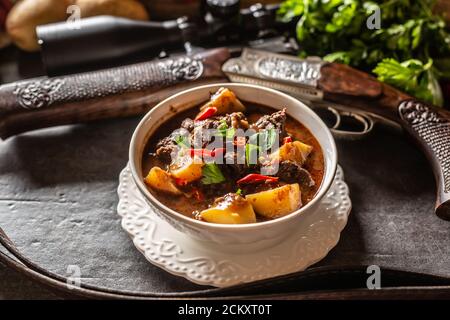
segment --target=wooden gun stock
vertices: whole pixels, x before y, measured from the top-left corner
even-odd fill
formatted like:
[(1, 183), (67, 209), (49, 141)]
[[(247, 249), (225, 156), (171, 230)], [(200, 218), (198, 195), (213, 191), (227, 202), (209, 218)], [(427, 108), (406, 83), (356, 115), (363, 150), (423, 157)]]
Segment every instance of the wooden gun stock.
[(319, 82), (319, 87), (323, 90), (325, 100), (332, 101), (353, 106), (389, 119), (399, 123), (425, 154), (431, 163), (437, 186), (437, 197), (435, 211), (440, 218), (450, 221), (450, 112), (440, 108), (419, 101), (385, 84), (381, 83), (371, 76), (345, 65), (333, 64), (325, 64), (321, 70), (322, 76)]
[(229, 57), (229, 51), (225, 48), (217, 48), (191, 57), (183, 56), (152, 61), (106, 70), (50, 78), (46, 77), (22, 81), (4, 85), (0, 87), (0, 137), (4, 139), (23, 132), (53, 126), (104, 119), (137, 115), (144, 113), (160, 101), (181, 90), (201, 84), (226, 81), (225, 77), (221, 70), (221, 66)]
[[(31, 130), (53, 126), (111, 118), (138, 115), (144, 113), (160, 101), (178, 91), (202, 84), (228, 81), (222, 70), (222, 65), (231, 57), (227, 48), (217, 48), (192, 57), (184, 56), (159, 60), (106, 70), (60, 77), (32, 79), (0, 86), (0, 137), (4, 139), (10, 136)], [(345, 65), (332, 63), (321, 66), (317, 89), (321, 89), (325, 100), (355, 107), (381, 116), (399, 123), (416, 142), (425, 153), (431, 163), (436, 180), (438, 193), (436, 205), (436, 214), (443, 219), (450, 220), (450, 112), (416, 100), (388, 85), (379, 82), (374, 77)]]

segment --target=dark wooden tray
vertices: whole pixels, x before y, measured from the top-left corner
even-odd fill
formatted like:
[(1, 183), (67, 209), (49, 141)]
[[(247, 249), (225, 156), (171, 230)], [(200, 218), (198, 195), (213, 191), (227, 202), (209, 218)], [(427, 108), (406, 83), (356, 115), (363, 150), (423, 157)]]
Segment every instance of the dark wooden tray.
[[(150, 264), (135, 248), (127, 234), (120, 228), (120, 219), (116, 212), (118, 176), (127, 162), (128, 144), (133, 130), (139, 119), (122, 119), (93, 124), (69, 126), (38, 131), (15, 137), (0, 144), (0, 226), (16, 245), (19, 252), (42, 269), (36, 274), (0, 254), (1, 260), (23, 273), (49, 285), (64, 288), (64, 279), (56, 283), (47, 276), (51, 273), (64, 277), (70, 276), (68, 265), (77, 265), (81, 268), (82, 282), (101, 295), (108, 291), (124, 294), (131, 292), (145, 296), (188, 294), (193, 292), (197, 295), (211, 294), (208, 288), (193, 284), (184, 279), (169, 274)], [(311, 268), (310, 272), (322, 269), (347, 272), (345, 266), (362, 266), (358, 272), (362, 275), (365, 265), (375, 264), (383, 267), (450, 278), (450, 224), (436, 217), (433, 212), (434, 192), (434, 180), (423, 155), (399, 132), (379, 126), (372, 135), (360, 141), (338, 140), (339, 161), (350, 189), (353, 207), (348, 224), (339, 243), (324, 260)], [(348, 283), (326, 285), (311, 278), (310, 285), (296, 290), (348, 289)], [(365, 282), (361, 281), (351, 286), (365, 287)], [(1, 282), (15, 281), (2, 276)], [(228, 295), (226, 290), (217, 294)]]

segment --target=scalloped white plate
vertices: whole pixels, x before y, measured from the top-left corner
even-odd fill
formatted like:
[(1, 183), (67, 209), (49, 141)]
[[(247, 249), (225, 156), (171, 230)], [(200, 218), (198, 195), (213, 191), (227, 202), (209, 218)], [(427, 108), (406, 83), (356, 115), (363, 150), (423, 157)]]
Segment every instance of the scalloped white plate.
[(316, 212), (309, 214), (305, 214), (304, 218), (296, 231), (286, 237), (280, 244), (268, 246), (263, 243), (245, 246), (220, 246), (195, 240), (176, 230), (153, 213), (138, 190), (131, 176), (128, 166), (120, 174), (118, 214), (122, 217), (122, 226), (131, 236), (135, 245), (151, 263), (175, 275), (183, 277), (198, 284), (222, 287), (269, 278), (303, 270), (324, 258), (328, 253), (338, 242), (341, 232), (346, 225), (351, 208), (351, 202), (347, 185), (344, 181), (342, 168), (338, 167), (335, 179), (329, 191)]

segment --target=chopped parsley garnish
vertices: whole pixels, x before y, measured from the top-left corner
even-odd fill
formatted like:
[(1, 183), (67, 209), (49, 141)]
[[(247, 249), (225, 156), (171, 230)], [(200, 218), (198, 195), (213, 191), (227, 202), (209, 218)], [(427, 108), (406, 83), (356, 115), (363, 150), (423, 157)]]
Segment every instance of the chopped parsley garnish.
[(183, 148), (190, 148), (190, 141), (189, 137), (183, 135), (179, 135), (175, 137), (174, 140), (177, 145)]
[(273, 145), (278, 137), (277, 130), (273, 128), (265, 130), (264, 130), (257, 133), (249, 137), (249, 143), (253, 145), (258, 145), (261, 149), (262, 151), (266, 151), (270, 149)]
[(264, 151), (268, 150), (272, 147), (276, 140), (278, 135), (276, 129), (272, 128), (258, 133), (258, 144)]
[(246, 144), (245, 147), (245, 153), (246, 161), (247, 165), (253, 165), (257, 163), (258, 152), (260, 151), (260, 147), (258, 145), (252, 144)]
[(226, 180), (217, 164), (213, 163), (207, 163), (203, 166), (202, 171), (202, 173), (203, 177), (201, 181), (202, 183), (207, 185), (210, 184), (215, 184), (223, 182)]
[(217, 129), (219, 135), (224, 137), (228, 139), (230, 139), (234, 137), (236, 131), (234, 127), (229, 128), (227, 124), (225, 119), (221, 119), (220, 122), (220, 124)]

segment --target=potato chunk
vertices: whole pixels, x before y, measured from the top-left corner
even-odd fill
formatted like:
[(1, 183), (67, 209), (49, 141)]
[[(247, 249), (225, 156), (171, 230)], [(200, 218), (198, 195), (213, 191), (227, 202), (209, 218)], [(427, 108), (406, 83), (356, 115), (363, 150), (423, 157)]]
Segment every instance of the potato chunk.
[(204, 164), (201, 159), (197, 157), (193, 158), (189, 156), (185, 156), (178, 158), (176, 162), (170, 166), (170, 171), (171, 175), (175, 178), (180, 179), (186, 182), (191, 182), (200, 179), (202, 176), (202, 168)]
[(294, 141), (293, 143), (296, 147), (301, 153), (303, 157), (304, 161), (305, 161), (312, 151), (313, 149), (313, 147), (309, 145), (303, 143), (299, 141)]
[(240, 196), (235, 194), (228, 194), (223, 197), (216, 200), (215, 205), (209, 209), (203, 210), (200, 214), (201, 218), (207, 222), (225, 224), (235, 224), (256, 223), (256, 218), (255, 213), (252, 206), (247, 200)]
[(159, 191), (176, 195), (181, 195), (182, 193), (176, 186), (173, 181), (169, 173), (158, 167), (153, 167), (145, 178), (144, 180), (147, 185), (156, 190)]
[(286, 215), (300, 208), (302, 204), (301, 201), (301, 192), (298, 184), (295, 183), (269, 190), (247, 195), (246, 198), (250, 203), (252, 205), (255, 212), (267, 218), (274, 218)]
[(312, 146), (310, 146), (299, 141), (289, 142), (284, 144), (275, 152), (271, 156), (272, 159), (276, 159), (280, 161), (292, 161), (301, 165), (305, 162), (312, 150)]
[(215, 115), (220, 115), (229, 114), (235, 112), (245, 112), (245, 107), (238, 99), (234, 93), (230, 90), (226, 88), (220, 88), (211, 98), (211, 100), (202, 106), (200, 109), (201, 112), (210, 107), (214, 107), (218, 109)]

